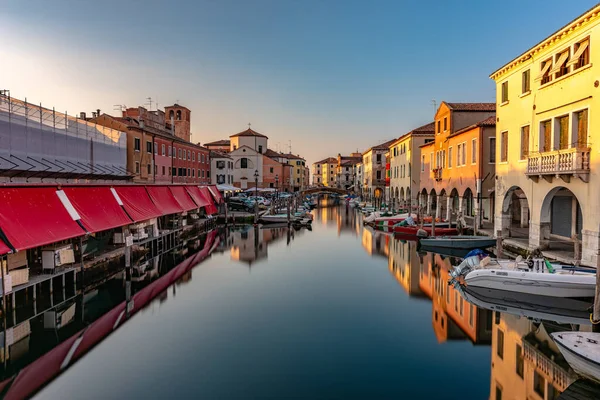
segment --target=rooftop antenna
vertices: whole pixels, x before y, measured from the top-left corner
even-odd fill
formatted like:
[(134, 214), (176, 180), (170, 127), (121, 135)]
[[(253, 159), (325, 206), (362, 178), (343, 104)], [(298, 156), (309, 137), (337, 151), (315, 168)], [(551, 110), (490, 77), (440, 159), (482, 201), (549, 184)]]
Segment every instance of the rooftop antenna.
[(292, 149), (291, 140), (289, 140), (289, 154), (292, 154)]
[(434, 116), (437, 110), (437, 105), (436, 100), (431, 100), (433, 106), (434, 112)]
[(126, 105), (122, 104), (115, 104), (117, 105), (113, 105), (113, 110), (118, 111), (125, 111), (127, 109)]
[(152, 107), (152, 99), (151, 97), (147, 97), (148, 102), (144, 104), (149, 106), (148, 110), (151, 111)]

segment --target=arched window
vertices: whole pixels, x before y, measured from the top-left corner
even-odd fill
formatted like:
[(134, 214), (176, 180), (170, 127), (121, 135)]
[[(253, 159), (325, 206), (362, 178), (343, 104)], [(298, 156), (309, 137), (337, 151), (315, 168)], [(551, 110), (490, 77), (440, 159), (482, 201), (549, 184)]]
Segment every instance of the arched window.
[(170, 110), (169, 115), (169, 119), (173, 119), (174, 117), (174, 111), (172, 110)]
[(177, 120), (181, 120), (181, 110), (177, 110), (176, 114), (176, 118)]
[(244, 169), (248, 168), (248, 159), (246, 158), (241, 158), (241, 168)]

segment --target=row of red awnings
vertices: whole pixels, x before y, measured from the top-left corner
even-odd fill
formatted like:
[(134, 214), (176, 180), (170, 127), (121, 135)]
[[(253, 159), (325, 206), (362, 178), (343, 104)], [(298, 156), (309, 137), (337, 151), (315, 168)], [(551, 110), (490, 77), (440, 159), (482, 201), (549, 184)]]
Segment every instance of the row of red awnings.
[(65, 186), (61, 191), (54, 187), (0, 187), (0, 255), (8, 253), (14, 250), (18, 251), (46, 245), (92, 233), (120, 227), (161, 216), (189, 211), (204, 207), (207, 214), (211, 215), (217, 212), (215, 202), (223, 199), (214, 195), (213, 190), (218, 193), (217, 187), (177, 186), (131, 186)]

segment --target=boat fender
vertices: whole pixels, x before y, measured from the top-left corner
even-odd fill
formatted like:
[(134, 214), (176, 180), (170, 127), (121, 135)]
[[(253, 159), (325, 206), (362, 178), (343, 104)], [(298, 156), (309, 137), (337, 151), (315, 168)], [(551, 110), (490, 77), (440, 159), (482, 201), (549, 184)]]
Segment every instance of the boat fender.
[(426, 231), (422, 229), (419, 229), (416, 234), (417, 237), (422, 238), (426, 238), (428, 235)]

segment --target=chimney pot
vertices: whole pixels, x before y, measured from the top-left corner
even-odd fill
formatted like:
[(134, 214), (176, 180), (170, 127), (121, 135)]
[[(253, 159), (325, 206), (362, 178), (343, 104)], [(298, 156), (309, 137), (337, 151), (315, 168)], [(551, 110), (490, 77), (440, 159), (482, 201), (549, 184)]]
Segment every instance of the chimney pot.
[(80, 112), (80, 119), (81, 119), (85, 120), (86, 118), (86, 112)]

